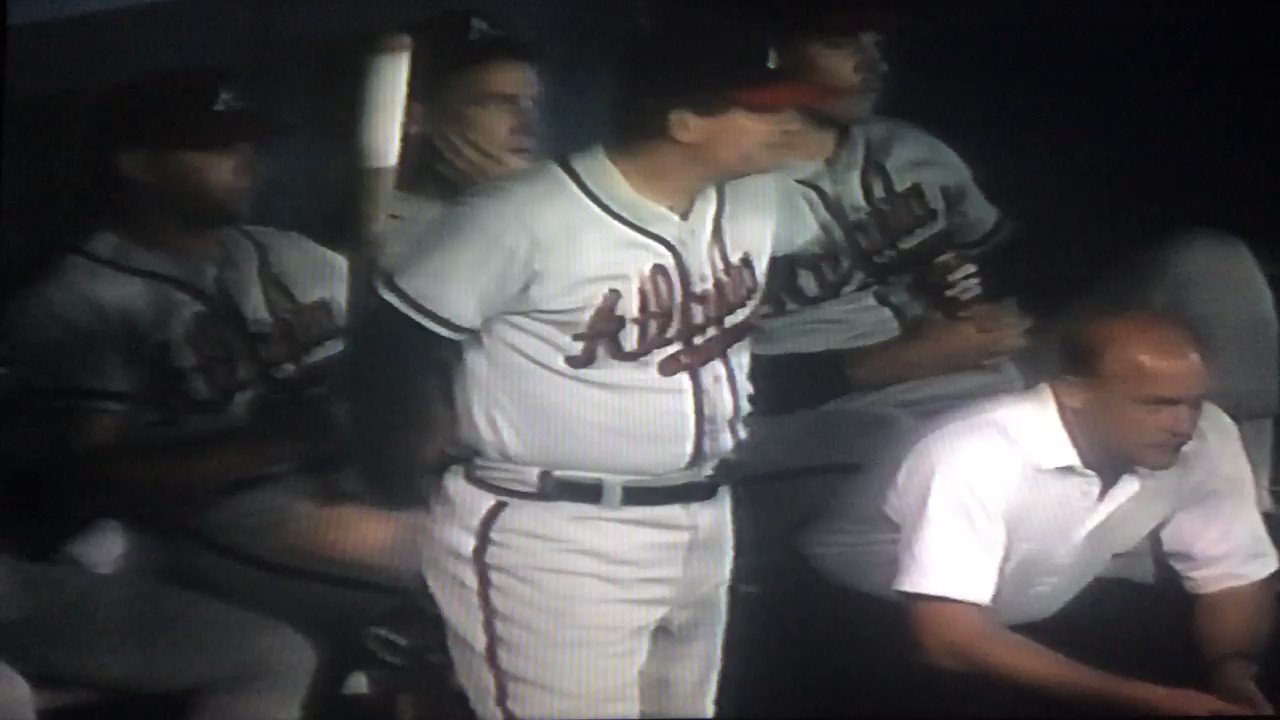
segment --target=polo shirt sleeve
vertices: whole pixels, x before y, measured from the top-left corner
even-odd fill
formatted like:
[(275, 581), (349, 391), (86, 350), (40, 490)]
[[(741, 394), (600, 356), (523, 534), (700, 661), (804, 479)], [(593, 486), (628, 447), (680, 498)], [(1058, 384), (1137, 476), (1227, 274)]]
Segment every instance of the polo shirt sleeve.
[(421, 250), (403, 260), (401, 266), (380, 272), (375, 284), (380, 296), (410, 317), (434, 332), (456, 341), (477, 332), (487, 320), (513, 310), (519, 298), (526, 292), (535, 272), (534, 236), (527, 221), (530, 209), (517, 193), (519, 186), (497, 183), (487, 189), (471, 195), (424, 227), (425, 238), (418, 245)]
[(892, 587), (899, 592), (945, 598), (988, 607), (995, 596), (1006, 547), (1005, 505), (1009, 481), (1015, 469), (1011, 453), (999, 443), (969, 428), (943, 431), (927, 438), (911, 452), (901, 469), (889, 501), (899, 526), (898, 572)]
[(1170, 563), (1180, 575), (1187, 590), (1195, 594), (1205, 594), (1251, 583), (1267, 577), (1277, 569), (1277, 552), (1266, 531), (1257, 502), (1254, 479), (1236, 424), (1216, 406), (1206, 405), (1201, 422), (1201, 447), (1196, 448), (1192, 470), (1185, 479), (1183, 500), (1161, 530), (1160, 537)]

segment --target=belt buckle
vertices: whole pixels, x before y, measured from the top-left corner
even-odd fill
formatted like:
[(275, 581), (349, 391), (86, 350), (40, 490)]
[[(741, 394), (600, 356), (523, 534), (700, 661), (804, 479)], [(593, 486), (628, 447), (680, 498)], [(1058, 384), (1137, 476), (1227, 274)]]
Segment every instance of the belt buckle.
[(556, 482), (562, 482), (586, 484), (598, 484), (600, 488), (600, 501), (594, 504), (600, 507), (622, 507), (622, 481), (599, 477), (601, 475), (575, 475), (568, 473), (557, 473), (551, 470), (544, 470), (539, 473), (538, 482), (539, 489), (552, 495), (556, 495)]
[(600, 506), (611, 508), (619, 508), (623, 507), (623, 484), (619, 482), (613, 482), (600, 478), (599, 480), (601, 487), (601, 497)]
[(580, 476), (565, 475), (552, 471), (545, 470), (539, 473), (538, 483), (540, 490), (554, 497), (557, 482), (569, 482), (585, 484), (598, 484), (601, 489), (601, 497), (597, 505), (601, 507), (618, 508), (623, 507), (623, 498), (624, 492), (623, 483), (609, 480), (599, 476), (584, 475)]

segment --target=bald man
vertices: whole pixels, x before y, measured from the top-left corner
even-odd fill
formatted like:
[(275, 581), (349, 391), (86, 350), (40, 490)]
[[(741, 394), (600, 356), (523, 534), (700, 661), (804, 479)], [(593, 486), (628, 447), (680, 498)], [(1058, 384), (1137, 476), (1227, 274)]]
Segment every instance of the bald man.
[[(1058, 375), (1032, 390), (987, 401), (944, 420), (911, 449), (895, 475), (854, 493), (808, 539), (807, 550), (816, 567), (836, 582), (859, 591), (862, 624), (879, 626), (891, 599), (904, 641), (920, 651), (943, 684), (962, 674), (967, 689), (986, 688), (965, 696), (968, 711), (994, 696), (1026, 691), (1034, 709), (1065, 701), (1064, 707), (1190, 715), (1272, 711), (1253, 678), (1271, 629), (1277, 555), (1256, 507), (1249, 465), (1234, 421), (1206, 399), (1210, 383), (1196, 343), (1184, 329), (1154, 315), (1127, 313), (1085, 317), (1063, 337)], [(1191, 633), (1204, 661), (1204, 677), (1181, 679), (1202, 689), (1171, 686), (1169, 678), (1138, 678), (1083, 664), (1020, 633), (1018, 627), (1052, 618), (1097, 578), (1111, 559), (1154, 531), (1191, 599)], [(1098, 639), (1111, 648), (1127, 642), (1115, 636)], [(1087, 620), (1086, 635), (1102, 615)]]

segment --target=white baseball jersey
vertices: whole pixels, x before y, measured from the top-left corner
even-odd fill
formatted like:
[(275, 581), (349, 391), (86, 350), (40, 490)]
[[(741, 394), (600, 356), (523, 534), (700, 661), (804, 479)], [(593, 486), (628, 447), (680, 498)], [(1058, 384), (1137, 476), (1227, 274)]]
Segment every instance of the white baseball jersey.
[(702, 192), (684, 219), (633, 191), (599, 146), (487, 187), (444, 215), (416, 260), (380, 278), (378, 291), (389, 302), (436, 333), (463, 341), (464, 357), (456, 386), (461, 438), (487, 459), (546, 469), (648, 476), (711, 465), (742, 437), (748, 392), (746, 337), (762, 290), (767, 262), (775, 244), (780, 185), (772, 178), (751, 178)]
[(108, 410), (129, 410), (140, 421), (134, 430), (140, 434), (175, 433), (242, 423), (247, 402), (275, 379), (284, 379), (341, 351), (346, 310), (347, 268), (344, 258), (301, 236), (260, 226), (219, 230), (223, 256), (221, 263), (181, 261), (137, 245), (118, 235), (102, 231), (67, 257), (53, 275), (13, 308), (6, 329), (18, 382), (53, 401)]
[(885, 118), (874, 118), (847, 128), (835, 153), (827, 162), (801, 166), (789, 172), (827, 239), (827, 252), (817, 256), (778, 258), (770, 268), (768, 304), (772, 315), (761, 322), (760, 332), (753, 340), (755, 353), (772, 355), (811, 352), (858, 347), (890, 339), (901, 332), (900, 319), (919, 315), (926, 302), (907, 289), (902, 262), (912, 251), (947, 233), (953, 246), (977, 250), (999, 233), (1001, 215), (978, 188), (967, 165), (940, 140), (909, 124)]
[(1174, 467), (1161, 471), (1139, 469), (1125, 475), (1101, 497), (1099, 477), (1085, 466), (1065, 429), (1052, 390), (1046, 385), (977, 405), (934, 431), (910, 452), (895, 479), (852, 491), (811, 535), (807, 548), (816, 565), (846, 585), (891, 598), (895, 591), (936, 596), (990, 607), (995, 617), (1009, 625), (1043, 619), (1057, 611), (1106, 568), (1112, 557), (1129, 549), (1157, 529), (1168, 558), (1192, 593), (1207, 593), (1260, 580), (1277, 569), (1276, 551), (1266, 533), (1254, 496), (1252, 475), (1235, 423), (1218, 407), (1207, 403), (1193, 437)]

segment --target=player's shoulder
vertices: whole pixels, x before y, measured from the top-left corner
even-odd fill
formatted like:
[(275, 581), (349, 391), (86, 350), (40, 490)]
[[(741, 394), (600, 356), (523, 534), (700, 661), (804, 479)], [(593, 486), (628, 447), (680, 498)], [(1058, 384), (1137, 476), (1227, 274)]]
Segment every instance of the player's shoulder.
[(263, 247), (270, 253), (295, 257), (309, 257), (345, 265), (346, 261), (340, 253), (326, 247), (317, 241), (298, 232), (266, 226), (252, 225), (242, 225), (227, 230)]
[(881, 116), (875, 116), (851, 127), (851, 134), (878, 149), (888, 160), (905, 163), (930, 161), (951, 164), (964, 164), (957, 152), (946, 142), (933, 133), (919, 125), (900, 119)]
[(68, 251), (44, 276), (14, 299), (6, 314), (10, 324), (21, 322), (52, 323), (109, 310), (135, 306), (146, 302), (149, 288), (143, 280), (128, 271), (133, 267), (119, 238), (109, 233), (99, 232)]
[(454, 203), (442, 210), (433, 221), (447, 226), (479, 222), (487, 227), (497, 224), (531, 226), (543, 220), (558, 217), (563, 211), (565, 198), (571, 194), (571, 188), (555, 162), (548, 160), (501, 178), (486, 181), (468, 190)]
[(926, 452), (951, 462), (970, 460), (990, 465), (1005, 465), (1011, 468), (1020, 466), (1029, 461), (1043, 433), (1053, 432), (1056, 413), (1051, 410), (1051, 401), (1045, 396), (1049, 391), (1046, 386), (1028, 390), (1000, 394), (980, 400), (942, 416), (924, 429), (920, 446)]
[(140, 265), (136, 256), (137, 249), (112, 232), (99, 231), (77, 246), (71, 248), (37, 286), (36, 293), (43, 296), (56, 295), (109, 296), (131, 284), (141, 279), (131, 272)]

